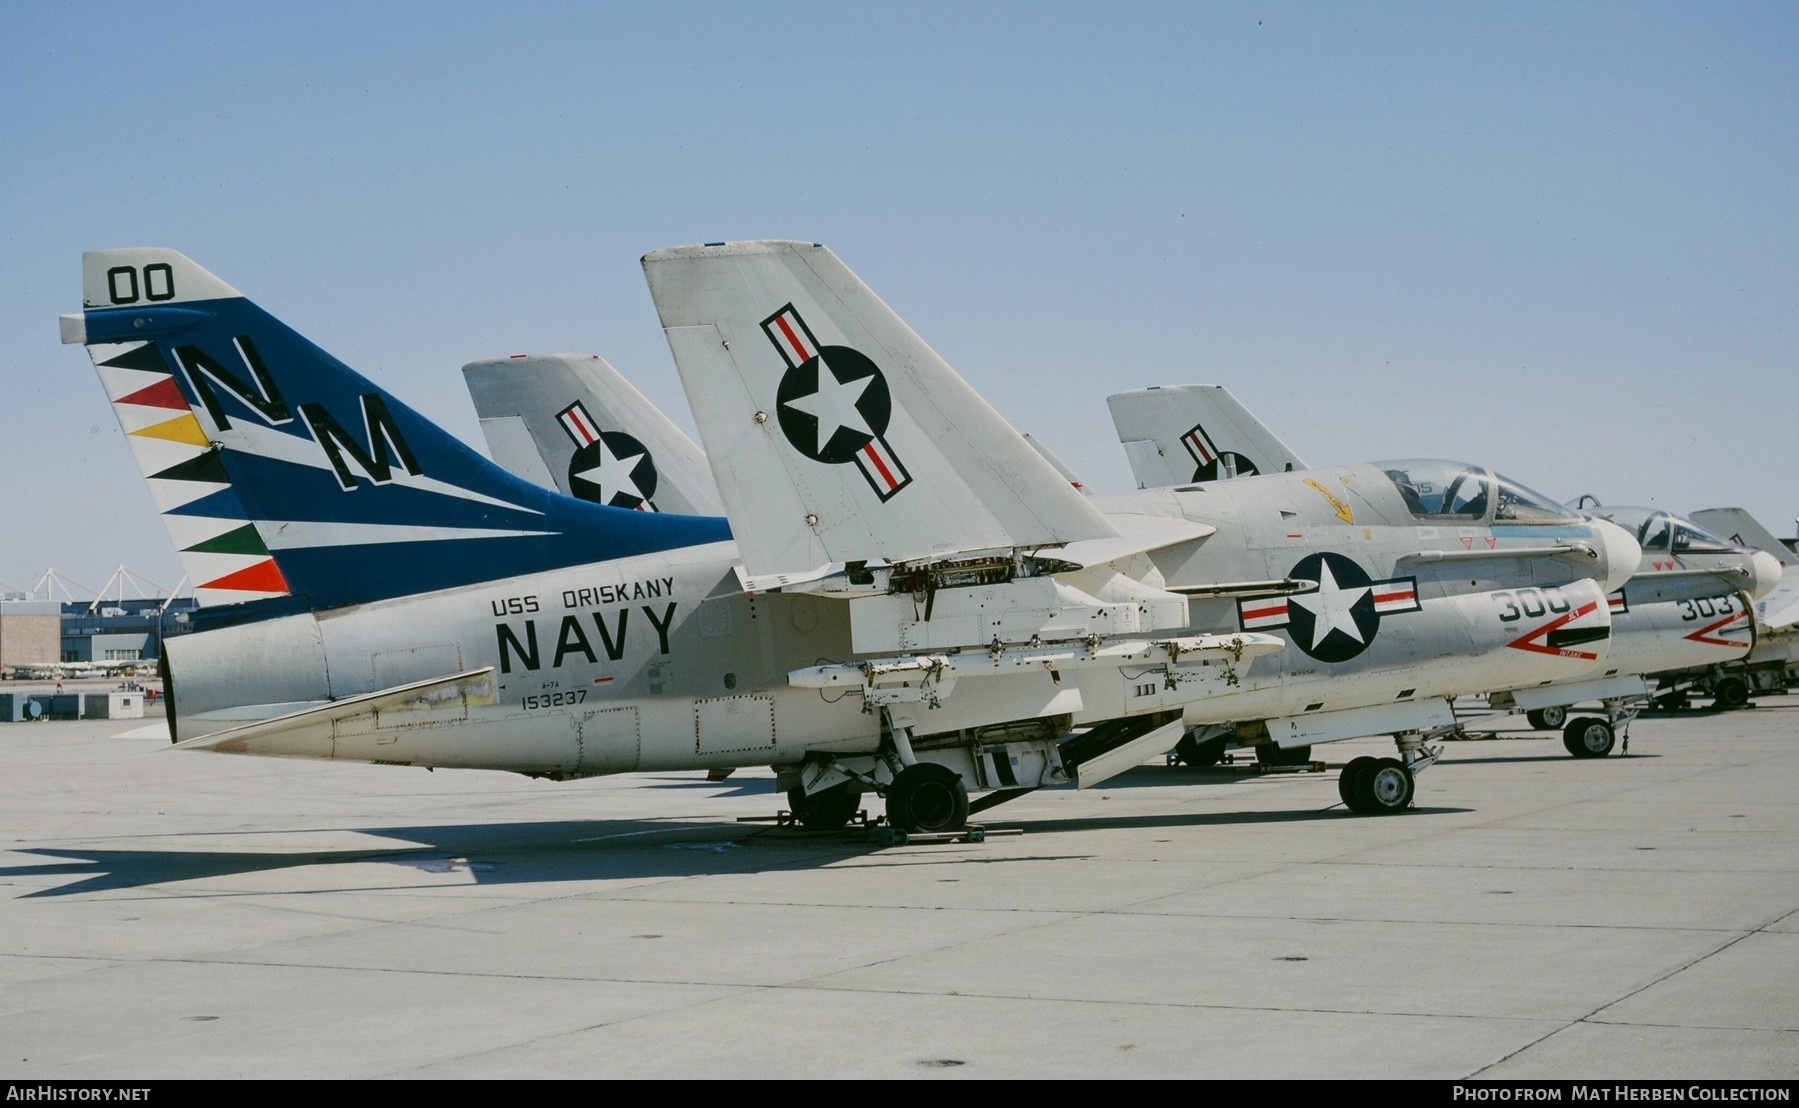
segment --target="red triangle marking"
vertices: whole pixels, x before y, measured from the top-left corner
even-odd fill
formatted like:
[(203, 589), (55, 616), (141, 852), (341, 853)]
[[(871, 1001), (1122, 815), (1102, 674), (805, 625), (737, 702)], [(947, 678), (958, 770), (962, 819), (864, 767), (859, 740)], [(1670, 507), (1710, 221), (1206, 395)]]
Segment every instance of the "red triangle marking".
[(187, 411), (189, 406), (173, 376), (168, 376), (155, 383), (118, 399), (117, 403)]
[(272, 558), (198, 586), (209, 589), (224, 589), (286, 594), (291, 591)]

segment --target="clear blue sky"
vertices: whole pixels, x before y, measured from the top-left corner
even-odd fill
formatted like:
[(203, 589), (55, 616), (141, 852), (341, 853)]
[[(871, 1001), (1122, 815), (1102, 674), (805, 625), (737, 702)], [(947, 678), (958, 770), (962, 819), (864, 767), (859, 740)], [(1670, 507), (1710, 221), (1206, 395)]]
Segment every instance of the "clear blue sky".
[(1552, 495), (1673, 508), (1743, 505), (1785, 535), (1799, 512), (1799, 5), (1780, 3), (1243, 3), (72, 4), (22, 1), (0, 5), (0, 213), (0, 364), (5, 375), (0, 582), (28, 588), (48, 565), (98, 586), (120, 562), (171, 585), (181, 570), (83, 351), (58, 345), (56, 315), (79, 309), (82, 250), (146, 244), (179, 249), (457, 434), (480, 441), (458, 367), (469, 360), (531, 350), (602, 353), (685, 427), (692, 424), (637, 263), (650, 249), (697, 241), (784, 236), (828, 243), (1019, 428), (1035, 433), (1101, 492), (1130, 487), (1103, 397), (1143, 384), (1224, 383), (1314, 465), (1424, 454), (1486, 463)]

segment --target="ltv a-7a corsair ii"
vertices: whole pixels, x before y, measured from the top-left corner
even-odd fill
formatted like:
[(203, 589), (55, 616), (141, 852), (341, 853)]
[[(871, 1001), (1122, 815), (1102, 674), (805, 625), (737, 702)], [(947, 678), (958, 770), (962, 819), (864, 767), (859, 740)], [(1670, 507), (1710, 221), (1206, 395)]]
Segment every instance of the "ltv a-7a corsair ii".
[[(821, 658), (854, 658), (847, 610), (834, 598), (745, 590), (740, 556), (724, 519), (620, 508), (564, 496), (508, 474), (306, 340), (181, 254), (163, 249), (122, 249), (83, 256), (84, 312), (62, 318), (64, 341), (85, 344), (203, 606), (192, 633), (165, 641), (162, 660), (172, 737), (181, 749), (420, 766), (490, 768), (555, 779), (634, 771), (777, 766), (811, 826), (846, 823), (864, 790), (884, 794), (889, 821), (906, 830), (951, 829), (966, 823), (970, 788), (993, 798), (1098, 774), (1185, 704), (1227, 688), (1244, 661), (1281, 645), (1271, 635), (1188, 635), (1179, 596), (1127, 585), (1096, 598), (1053, 581), (1022, 555), (982, 569), (984, 610), (957, 606), (966, 649), (920, 657), (902, 650), (860, 655), (879, 690), (866, 699), (811, 687), (805, 676)], [(1017, 545), (1059, 545), (1080, 537), (1132, 548), (1031, 451), (1036, 477), (995, 529), (1022, 520)], [(837, 778), (800, 781), (802, 766)], [(1080, 725), (1079, 751), (1059, 742)]]
[[(1762, 598), (1780, 579), (1781, 566), (1774, 556), (1723, 540), (1686, 521), (1657, 510), (1595, 508), (1590, 514), (1623, 527), (1638, 540), (1643, 553), (1637, 571), (1607, 598), (1613, 616), (1611, 645), (1603, 664), (1584, 674), (1521, 687), (1494, 685), (1482, 690), (1495, 708), (1524, 711), (1534, 727), (1560, 729), (1566, 749), (1576, 757), (1606, 756), (1647, 699), (1651, 679), (1659, 691), (1668, 687), (1670, 670), (1713, 671), (1747, 655), (1757, 638), (1749, 616), (1751, 598)], [(1136, 389), (1107, 398), (1113, 420), (1140, 487), (1222, 480), (1240, 474), (1307, 471), (1309, 467), (1227, 391), (1210, 384)], [(1419, 526), (1514, 520), (1521, 511), (1518, 493), (1502, 478), (1474, 467), (1396, 461), (1381, 465), (1395, 474)], [(1202, 761), (1219, 747), (1217, 734), (1203, 738), (1183, 737), (1184, 757)], [(1604, 706), (1605, 716), (1570, 715), (1569, 705), (1596, 700)]]
[[(942, 396), (967, 444), (985, 444), (987, 459), (944, 485), (964, 544), (946, 551), (939, 533), (875, 566), (857, 559), (777, 592), (721, 520), (582, 503), (504, 473), (175, 252), (137, 248), (85, 256), (83, 313), (64, 318), (64, 340), (87, 345), (198, 593), (209, 602), (194, 633), (167, 641), (163, 659), (172, 735), (179, 748), (407, 765), (492, 768), (557, 779), (627, 771), (772, 765), (810, 826), (842, 824), (867, 790), (885, 795), (889, 821), (908, 830), (955, 828), (967, 819), (971, 789), (987, 803), (1043, 785), (1104, 779), (1242, 689), (1245, 667), (1284, 645), (1278, 637), (1236, 627), (1196, 632), (1182, 595), (1116, 569), (1153, 551), (1205, 539), (1213, 529), (1167, 513), (1129, 518), (1125, 529), (1094, 509), (971, 393)], [(813, 442), (813, 453), (856, 467), (874, 504), (947, 476), (936, 459), (873, 433), (866, 442)], [(1542, 552), (1602, 576), (1618, 554), (1603, 532)], [(1594, 580), (1576, 575), (1547, 635), (1568, 625)], [(1481, 633), (1464, 633), (1456, 661), (1479, 665)]]

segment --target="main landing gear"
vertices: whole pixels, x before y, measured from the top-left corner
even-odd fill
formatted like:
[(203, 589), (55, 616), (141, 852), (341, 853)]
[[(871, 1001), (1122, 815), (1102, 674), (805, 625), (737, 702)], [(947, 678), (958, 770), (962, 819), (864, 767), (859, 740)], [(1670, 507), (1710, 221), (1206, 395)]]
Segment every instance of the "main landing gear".
[(1205, 768), (1218, 764), (1225, 755), (1228, 735), (1220, 733), (1203, 739), (1195, 738), (1195, 731), (1184, 732), (1174, 747), (1174, 760), (1183, 765), (1196, 768)]
[(1526, 719), (1532, 728), (1540, 730), (1558, 730), (1563, 728), (1567, 722), (1569, 710), (1567, 706), (1553, 706), (1545, 708), (1526, 711)]
[(1412, 806), (1415, 796), (1415, 775), (1435, 762), (1441, 750), (1424, 747), (1422, 732), (1406, 732), (1393, 736), (1399, 748), (1399, 757), (1378, 758), (1363, 756), (1352, 759), (1339, 774), (1339, 794), (1346, 807), (1357, 814), (1370, 815), (1394, 814)]
[(1735, 709), (1747, 706), (1751, 698), (1751, 691), (1748, 683), (1740, 677), (1730, 675), (1715, 682), (1713, 688), (1715, 705), (1720, 708)]
[(966, 826), (969, 813), (969, 800), (966, 785), (959, 773), (945, 765), (919, 761), (911, 748), (909, 727), (895, 725), (889, 712), (883, 707), (883, 755), (894, 771), (894, 779), (885, 789), (887, 823), (904, 833), (923, 833), (957, 831)]
[(958, 832), (967, 827), (971, 804), (963, 776), (947, 764), (920, 761), (912, 750), (908, 728), (893, 725), (883, 708), (883, 739), (877, 759), (889, 773), (881, 774), (878, 767), (856, 770), (844, 762), (827, 760), (824, 765), (809, 763), (808, 775), (815, 781), (826, 780), (825, 773), (848, 778), (808, 793), (803, 781), (787, 790), (787, 804), (796, 822), (809, 830), (836, 830), (856, 818), (865, 794), (871, 790), (885, 797), (887, 823), (895, 830), (909, 834)]
[(905, 767), (888, 787), (886, 798), (888, 822), (897, 829), (910, 833), (923, 833), (957, 831), (966, 826), (969, 813), (969, 798), (962, 777), (949, 767), (935, 763), (919, 762)]
[(807, 796), (803, 786), (797, 786), (787, 791), (788, 805), (796, 822), (808, 830), (835, 830), (848, 824), (858, 814), (863, 793), (857, 782), (844, 781)]
[(1615, 741), (1615, 731), (1607, 721), (1596, 717), (1582, 717), (1569, 722), (1563, 730), (1563, 743), (1568, 752), (1576, 758), (1603, 757), (1612, 751)]
[(1645, 706), (1642, 700), (1628, 702), (1618, 697), (1601, 701), (1606, 713), (1604, 718), (1590, 716), (1578, 717), (1568, 721), (1563, 730), (1563, 745), (1570, 755), (1577, 758), (1594, 758), (1603, 757), (1611, 753), (1617, 740), (1622, 737), (1623, 746), (1622, 753), (1628, 755), (1629, 725)]
[[(1526, 718), (1532, 728), (1539, 730), (1561, 731), (1564, 745), (1569, 754), (1577, 758), (1594, 758), (1609, 755), (1619, 737), (1624, 740), (1624, 752), (1628, 754), (1628, 725), (1642, 709), (1642, 702), (1627, 703), (1622, 697), (1602, 700), (1605, 711), (1604, 718), (1589, 716), (1572, 716), (1569, 706), (1553, 706), (1525, 711)], [(1666, 707), (1672, 693), (1656, 701), (1658, 707)], [(1684, 706), (1684, 693), (1680, 700)]]
[[(957, 771), (938, 763), (920, 762), (903, 768), (890, 784), (884, 786), (887, 822), (895, 829), (912, 834), (961, 831), (968, 823), (970, 802), (966, 787)], [(795, 822), (809, 831), (828, 831), (844, 827), (858, 816), (865, 794), (862, 782), (844, 781), (808, 795), (802, 785), (787, 790), (787, 804)]]

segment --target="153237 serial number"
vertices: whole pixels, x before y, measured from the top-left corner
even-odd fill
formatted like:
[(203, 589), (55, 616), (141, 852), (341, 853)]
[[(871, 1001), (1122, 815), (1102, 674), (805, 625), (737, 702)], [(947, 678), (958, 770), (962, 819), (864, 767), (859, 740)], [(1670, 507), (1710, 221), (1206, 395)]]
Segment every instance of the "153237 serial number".
[(523, 696), (522, 701), (524, 709), (529, 710), (551, 707), (575, 705), (585, 702), (588, 690), (578, 689), (564, 692), (556, 692)]

